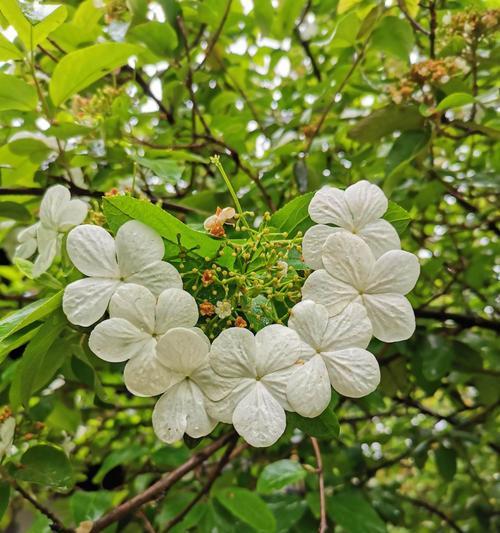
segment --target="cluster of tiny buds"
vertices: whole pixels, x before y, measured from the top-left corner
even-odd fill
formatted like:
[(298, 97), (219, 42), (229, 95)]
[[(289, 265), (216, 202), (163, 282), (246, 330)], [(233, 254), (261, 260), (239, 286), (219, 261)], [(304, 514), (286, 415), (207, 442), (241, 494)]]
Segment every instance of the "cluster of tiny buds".
[(460, 12), (453, 15), (449, 13), (444, 16), (442, 20), (442, 25), (446, 34), (450, 37), (459, 36), (466, 40), (466, 42), (471, 43), (475, 42), (488, 35), (498, 30), (500, 23), (500, 9), (492, 9), (480, 12), (476, 11)]

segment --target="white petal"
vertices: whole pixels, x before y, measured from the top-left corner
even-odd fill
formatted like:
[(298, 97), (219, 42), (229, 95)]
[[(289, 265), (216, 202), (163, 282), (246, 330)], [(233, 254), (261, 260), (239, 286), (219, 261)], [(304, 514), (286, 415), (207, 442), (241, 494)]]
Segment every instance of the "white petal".
[(15, 257), (19, 257), (24, 259), (28, 259), (36, 252), (37, 248), (37, 234), (39, 223), (36, 223), (20, 231), (17, 236), (17, 240), (19, 244), (16, 248)]
[(161, 363), (173, 371), (185, 376), (189, 376), (199, 367), (208, 363), (208, 353), (209, 349), (204, 339), (191, 330), (186, 328), (178, 327), (170, 330), (159, 339), (157, 346), (157, 356)]
[(400, 239), (398, 233), (388, 221), (381, 219), (366, 225), (358, 231), (358, 235), (367, 243), (375, 257), (377, 258), (389, 250), (400, 249)]
[(185, 432), (195, 438), (208, 435), (217, 423), (207, 415), (203, 395), (197, 386), (189, 380), (184, 380), (169, 389), (162, 396), (155, 405), (152, 417), (153, 428), (157, 436), (165, 442), (172, 443), (182, 438)]
[(161, 261), (157, 261), (148, 265), (141, 270), (129, 276), (124, 280), (128, 283), (135, 283), (147, 287), (151, 292), (157, 296), (164, 290), (170, 288), (175, 288), (182, 289), (182, 280), (180, 275), (176, 269), (169, 263)]
[(105, 277), (118, 279), (120, 276), (115, 254), (115, 242), (111, 235), (102, 227), (91, 225), (83, 225), (75, 227), (68, 235), (67, 244), (67, 251), (70, 258), (73, 263), (79, 271), (88, 276)]
[(212, 226), (216, 224), (217, 223), (219, 218), (218, 217), (217, 215), (210, 215), (204, 222), (204, 229), (208, 231), (212, 228)]
[(321, 343), (321, 352), (327, 352), (353, 347), (366, 348), (371, 340), (372, 334), (372, 326), (364, 306), (357, 303), (352, 303), (345, 308), (342, 312), (335, 316), (330, 318)]
[(256, 376), (256, 345), (254, 336), (248, 329), (233, 327), (222, 331), (220, 335), (213, 341), (209, 357), (212, 368), (220, 375), (226, 377), (250, 377), (252, 378)]
[(380, 371), (378, 363), (375, 357), (369, 352), (360, 348), (350, 348), (322, 354), (324, 361), (326, 365), (332, 386), (341, 395), (354, 398), (358, 398), (369, 394), (375, 390), (380, 381)]
[(218, 421), (230, 424), (232, 423), (232, 416), (235, 409), (238, 404), (250, 391), (256, 385), (256, 380), (251, 378), (245, 378), (241, 379), (233, 378), (226, 378), (230, 387), (237, 380), (237, 384), (231, 392), (219, 401), (213, 401), (208, 398), (206, 402), (207, 410), (210, 416)]
[(161, 236), (148, 226), (136, 220), (130, 220), (121, 226), (118, 230), (115, 238), (116, 244), (116, 252), (121, 275), (126, 278), (142, 270), (147, 266), (162, 260), (164, 253), (164, 244)]
[(387, 210), (388, 205), (388, 201), (382, 190), (377, 186), (365, 180), (362, 180), (347, 188), (345, 192), (345, 198), (353, 217), (354, 226), (359, 229), (371, 222), (382, 217)]
[(327, 407), (331, 398), (331, 387), (328, 372), (324, 362), (320, 355), (316, 355), (304, 364), (296, 366), (297, 368), (290, 378), (287, 387), (287, 397), (292, 409), (302, 416), (313, 418), (320, 415)]
[(97, 356), (106, 361), (113, 362), (120, 362), (125, 361), (142, 353), (154, 353), (155, 341), (152, 336), (140, 330), (126, 320), (121, 318), (112, 318), (103, 321), (96, 326), (90, 334), (89, 343), (89, 347)]
[(336, 228), (320, 224), (313, 226), (307, 230), (303, 238), (302, 245), (302, 254), (304, 262), (311, 268), (316, 270), (324, 268), (322, 260), (322, 249), (328, 237), (332, 234), (339, 231), (345, 231), (340, 228)]
[(55, 230), (48, 228), (41, 224), (37, 228), (37, 245), (39, 254), (35, 261), (33, 268), (33, 276), (37, 277), (50, 268), (58, 251), (58, 234)]
[(325, 306), (331, 316), (335, 315), (342, 311), (349, 303), (359, 300), (359, 292), (349, 284), (341, 281), (334, 278), (324, 270), (317, 270), (310, 275), (306, 280), (302, 289), (302, 296), (304, 300), (308, 299)]
[(63, 205), (58, 215), (57, 226), (59, 230), (65, 232), (77, 225), (82, 224), (87, 215), (88, 209), (88, 205), (83, 201), (75, 199), (70, 201)]
[(41, 222), (47, 226), (56, 229), (58, 225), (60, 212), (70, 200), (70, 193), (68, 189), (61, 185), (55, 185), (48, 188), (44, 195), (44, 196), (40, 205), (39, 216)]
[(154, 333), (156, 300), (155, 296), (147, 288), (135, 284), (127, 283), (121, 285), (115, 292), (110, 301), (109, 308), (110, 317), (122, 318), (125, 319), (139, 329), (151, 335)]
[(209, 364), (206, 364), (196, 369), (191, 375), (191, 379), (195, 382), (209, 399), (214, 401), (218, 401), (228, 396), (240, 384), (241, 380), (238, 378), (227, 378), (217, 375)]
[(156, 356), (156, 343), (151, 343), (145, 349), (131, 358), (127, 363), (125, 367), (123, 376), (125, 385), (130, 392), (137, 396), (155, 396), (163, 393), (171, 387), (184, 379), (184, 376), (173, 372), (161, 364)]
[(360, 238), (347, 232), (339, 232), (329, 236), (323, 248), (322, 256), (326, 271), (333, 277), (350, 285), (362, 291), (365, 287), (375, 261), (373, 254), (366, 243)]
[(155, 333), (162, 334), (175, 327), (193, 327), (196, 323), (198, 319), (198, 308), (195, 299), (187, 292), (181, 289), (173, 288), (164, 290), (159, 296), (156, 308), (156, 318)]
[(321, 348), (325, 332), (328, 325), (329, 314), (327, 309), (323, 305), (318, 304), (311, 300), (304, 300), (294, 306), (290, 312), (290, 317), (288, 321), (288, 326), (297, 332), (302, 340), (308, 344), (314, 351), (322, 349)]
[(97, 321), (105, 312), (108, 306), (110, 298), (121, 282), (104, 278), (86, 278), (74, 282), (68, 285), (64, 291), (63, 300), (63, 310), (70, 322), (74, 324), (86, 327), (91, 325)]
[(275, 443), (284, 432), (286, 425), (286, 418), (284, 410), (277, 401), (261, 383), (257, 382), (250, 390), (248, 394), (239, 402), (234, 411), (232, 420), (235, 430), (251, 445), (255, 447), (265, 447), (270, 446)]
[(294, 364), (297, 359), (300, 358), (302, 351), (302, 344), (297, 332), (285, 326), (277, 324), (273, 324), (263, 328), (255, 335), (256, 351), (256, 368), (258, 376), (262, 377), (272, 372), (286, 368)]
[(291, 411), (292, 409), (288, 401), (286, 391), (287, 393), (287, 386), (293, 374), (296, 370), (295, 364), (283, 369), (265, 375), (260, 381), (267, 389), (283, 408), (283, 409)]
[(366, 292), (371, 294), (394, 293), (405, 294), (412, 290), (416, 283), (420, 272), (420, 266), (416, 256), (408, 252), (400, 250), (391, 250), (382, 255), (376, 262), (372, 271), (366, 288)]
[(334, 224), (348, 229), (352, 229), (352, 216), (346, 201), (344, 191), (336, 188), (325, 186), (315, 193), (309, 205), (308, 211), (311, 218), (314, 222), (325, 224)]
[(368, 316), (372, 324), (374, 337), (385, 342), (395, 342), (407, 339), (411, 337), (415, 330), (415, 316), (410, 302), (403, 296), (399, 294), (365, 294), (363, 297)]

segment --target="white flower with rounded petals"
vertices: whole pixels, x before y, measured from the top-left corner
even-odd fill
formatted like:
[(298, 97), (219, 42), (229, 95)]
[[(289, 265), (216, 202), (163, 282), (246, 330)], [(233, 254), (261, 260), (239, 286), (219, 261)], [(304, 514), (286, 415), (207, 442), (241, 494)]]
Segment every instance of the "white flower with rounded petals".
[(269, 446), (276, 442), (283, 433), (286, 426), (285, 410), (292, 410), (286, 398), (287, 381), (295, 370), (294, 364), (301, 354), (301, 340), (296, 332), (282, 325), (271, 325), (263, 328), (255, 336), (249, 330), (241, 328), (230, 328), (225, 330), (213, 341), (210, 353), (210, 363), (214, 371), (226, 381), (232, 392), (220, 401), (208, 403), (208, 412), (215, 418), (223, 422), (232, 423), (237, 432), (251, 445), (257, 447)]
[(83, 326), (89, 326), (97, 321), (105, 312), (112, 296), (122, 284), (133, 283), (147, 287), (153, 294), (158, 295), (167, 288), (182, 288), (182, 281), (179, 273), (172, 265), (162, 260), (164, 253), (164, 245), (161, 237), (151, 228), (140, 222), (132, 220), (122, 225), (117, 232), (115, 240), (103, 227), (88, 225), (78, 226), (69, 233), (67, 241), (67, 253), (78, 270), (88, 277), (71, 283), (66, 287), (63, 298), (63, 310), (71, 323)]
[(303, 299), (310, 299), (325, 306), (332, 317), (353, 304), (360, 304), (364, 306), (373, 328), (373, 335), (380, 340), (386, 342), (395, 342), (409, 338), (415, 330), (415, 317), (410, 302), (403, 296), (411, 291), (417, 281), (420, 269), (417, 257), (410, 253), (399, 250), (391, 250), (376, 259), (369, 247), (363, 239), (346, 232), (340, 232), (329, 236), (323, 248), (322, 257), (324, 268), (313, 272), (306, 281), (302, 290)]
[(207, 398), (218, 399), (228, 394), (230, 390), (227, 386), (213, 371), (209, 365), (208, 355), (210, 347), (209, 339), (197, 328), (190, 329), (180, 327), (169, 330), (159, 341), (157, 347), (157, 356), (161, 362), (168, 370), (168, 375), (165, 380), (165, 392), (155, 405), (152, 418), (154, 431), (159, 438), (169, 444), (182, 438), (185, 433), (195, 439), (209, 434), (217, 424), (217, 420), (209, 415), (206, 408)]
[[(362, 238), (368, 245), (376, 257), (392, 249), (400, 249), (400, 239), (394, 227), (387, 221), (381, 218), (388, 209), (388, 201), (382, 190), (377, 186), (366, 181), (362, 180), (350, 186), (344, 191), (337, 188), (326, 186), (316, 192), (309, 205), (309, 214), (312, 220), (319, 224), (310, 228), (304, 235), (302, 246), (302, 251), (305, 263), (315, 269), (323, 268), (321, 257), (322, 248), (328, 237), (337, 232), (347, 232), (355, 234)], [(338, 227), (331, 227), (326, 224), (333, 224)]]
[(230, 302), (223, 300), (225, 301), (217, 301), (216, 303), (215, 310), (215, 314), (221, 319), (228, 318), (232, 313), (232, 307)]
[(15, 255), (28, 260), (38, 250), (39, 254), (33, 265), (33, 276), (38, 277), (48, 269), (59, 252), (63, 234), (82, 223), (87, 215), (88, 207), (86, 203), (80, 200), (72, 200), (69, 190), (61, 185), (56, 185), (47, 189), (41, 202), (39, 216), (39, 222), (21, 231), (18, 236), (19, 245), (16, 250)]
[(145, 287), (129, 283), (119, 287), (110, 300), (109, 309), (110, 318), (99, 323), (93, 330), (89, 339), (89, 347), (101, 359), (111, 362), (120, 362), (127, 361), (124, 371), (124, 381), (129, 391), (138, 396), (152, 396), (164, 393), (168, 385), (168, 377), (171, 372), (161, 364), (156, 354), (157, 340), (169, 330), (176, 327), (194, 327), (198, 319), (198, 311), (195, 299), (184, 290), (175, 288), (166, 289), (157, 298)]
[(292, 408), (301, 415), (307, 417), (315, 417), (321, 414), (328, 405), (331, 398), (331, 385), (339, 393), (348, 397), (359, 398), (374, 391), (380, 380), (380, 372), (378, 363), (375, 357), (365, 349), (370, 342), (372, 329), (365, 310), (361, 305), (353, 304), (334, 317), (330, 317), (325, 307), (310, 300), (306, 300), (296, 305), (291, 311), (288, 326), (297, 332), (303, 342), (301, 359), (297, 364), (297, 369), (287, 383), (287, 398)]

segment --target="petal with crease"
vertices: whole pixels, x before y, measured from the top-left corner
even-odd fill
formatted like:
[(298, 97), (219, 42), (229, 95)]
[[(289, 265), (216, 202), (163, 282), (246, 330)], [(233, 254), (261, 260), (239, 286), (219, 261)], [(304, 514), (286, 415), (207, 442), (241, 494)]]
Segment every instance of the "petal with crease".
[(353, 222), (351, 213), (347, 204), (345, 196), (345, 192), (339, 189), (327, 186), (325, 186), (316, 192), (311, 201), (308, 209), (311, 219), (315, 222), (323, 224), (334, 224), (345, 228), (351, 230)]
[(120, 281), (97, 277), (95, 278), (87, 278), (76, 281), (68, 285), (64, 291), (63, 300), (63, 310), (70, 322), (74, 324), (86, 327), (95, 323), (106, 311), (111, 297), (120, 284)]
[(321, 346), (321, 352), (333, 351), (345, 348), (353, 347), (366, 348), (371, 340), (372, 334), (372, 326), (364, 306), (357, 303), (352, 303), (336, 316), (330, 318)]
[(329, 316), (328, 310), (323, 305), (318, 304), (311, 300), (304, 300), (293, 307), (290, 313), (290, 317), (288, 321), (288, 326), (297, 332), (302, 340), (304, 341), (315, 350), (319, 350), (321, 348), (325, 332), (328, 326)]
[(375, 390), (380, 381), (380, 371), (378, 363), (375, 357), (369, 352), (360, 348), (350, 348), (321, 354), (328, 370), (330, 381), (334, 389), (340, 394), (348, 397), (357, 398), (368, 395)]
[(373, 330), (373, 335), (378, 339), (385, 342), (395, 342), (407, 339), (411, 337), (415, 330), (415, 316), (411, 304), (403, 295), (397, 294), (365, 294), (363, 297), (368, 316), (372, 324)]
[(83, 201), (75, 199), (76, 200), (71, 200), (62, 206), (62, 208), (58, 214), (57, 223), (57, 227), (59, 231), (65, 232), (82, 223), (86, 218), (88, 210), (88, 205)]
[(178, 327), (171, 329), (164, 335), (159, 340), (157, 344), (157, 357), (163, 365), (175, 372), (189, 377), (199, 367), (208, 363), (208, 355), (209, 349), (204, 339), (193, 331), (187, 328)]
[(73, 263), (79, 271), (88, 276), (105, 277), (118, 279), (120, 275), (115, 253), (115, 242), (111, 235), (102, 227), (91, 225), (83, 225), (75, 227), (68, 235), (67, 244), (67, 251), (70, 258)]
[(362, 180), (350, 186), (345, 191), (345, 198), (353, 217), (353, 221), (355, 228), (359, 229), (369, 223), (383, 216), (388, 207), (388, 201), (382, 190), (377, 186), (365, 180)]
[(371, 273), (365, 292), (372, 294), (393, 293), (406, 294), (412, 290), (416, 283), (420, 272), (420, 266), (416, 256), (408, 252), (400, 250), (391, 250), (382, 255), (376, 262)]
[(159, 296), (156, 306), (156, 320), (155, 333), (162, 334), (175, 327), (193, 327), (196, 323), (198, 319), (198, 308), (195, 299), (187, 292), (181, 289), (173, 288), (164, 290)]
[(257, 382), (250, 390), (246, 396), (239, 402), (234, 411), (232, 419), (235, 430), (251, 445), (255, 447), (265, 447), (270, 446), (275, 443), (284, 432), (286, 425), (286, 418), (284, 410), (277, 401), (261, 383)]
[(324, 268), (322, 260), (322, 249), (328, 237), (332, 234), (339, 231), (345, 231), (340, 228), (336, 228), (321, 224), (313, 226), (307, 230), (303, 238), (302, 245), (302, 254), (304, 262), (311, 268), (316, 270)]
[(170, 288), (175, 288), (182, 289), (182, 280), (178, 271), (169, 263), (161, 261), (157, 261), (146, 266), (141, 270), (125, 278), (126, 283), (135, 283), (147, 287), (156, 297), (164, 290)]
[(118, 229), (115, 240), (117, 257), (121, 275), (126, 278), (142, 270), (149, 265), (162, 260), (164, 253), (164, 245), (161, 236), (150, 227), (136, 220), (130, 220), (124, 224)]
[(155, 352), (155, 342), (153, 342), (129, 360), (126, 365), (124, 371), (124, 382), (128, 390), (133, 394), (137, 396), (155, 396), (163, 393), (177, 383), (184, 379), (184, 376), (178, 374), (173, 372), (161, 364), (157, 358)]
[(37, 235), (38, 250), (39, 254), (34, 263), (33, 270), (33, 276), (38, 277), (51, 267), (53, 261), (57, 254), (58, 248), (58, 235), (57, 231), (48, 228), (41, 224), (38, 226)]
[(121, 318), (111, 318), (99, 323), (93, 330), (90, 335), (89, 342), (89, 346), (93, 353), (105, 361), (114, 362), (123, 362), (142, 353), (148, 353), (154, 352), (155, 342), (151, 336), (135, 327), (135, 326), (126, 320)]
[(361, 229), (357, 233), (366, 243), (370, 248), (376, 259), (379, 258), (381, 255), (390, 250), (400, 249), (401, 245), (399, 236), (396, 230), (388, 221), (381, 219), (368, 224)]
[(292, 409), (302, 416), (312, 418), (318, 416), (325, 410), (329, 403), (331, 398), (331, 387), (328, 372), (324, 362), (320, 355), (316, 355), (304, 364), (299, 365), (288, 381), (287, 390), (287, 397)]
[(359, 290), (364, 290), (375, 261), (373, 254), (365, 242), (361, 238), (347, 232), (339, 232), (330, 236), (325, 243), (322, 256), (326, 271), (334, 278), (351, 285)]
[(256, 374), (256, 344), (254, 336), (249, 330), (241, 328), (233, 327), (222, 331), (218, 337), (213, 341), (209, 357), (211, 365), (215, 372), (224, 377), (249, 378), (255, 378)]
[(310, 275), (306, 280), (302, 289), (302, 296), (304, 300), (308, 299), (313, 301), (326, 307), (330, 316), (336, 315), (352, 302), (359, 300), (359, 292), (351, 285), (334, 278), (324, 270), (317, 270)]
[(121, 318), (125, 319), (138, 328), (143, 330), (151, 335), (154, 333), (156, 299), (152, 293), (146, 288), (139, 285), (127, 283), (120, 286), (115, 292), (110, 301), (109, 309), (109, 313), (111, 317)]
[[(244, 398), (255, 385), (256, 379), (244, 378), (237, 381), (237, 384), (230, 394), (218, 401), (213, 401), (209, 398), (206, 403), (208, 412), (211, 417), (221, 422), (232, 424), (232, 416), (237, 404)], [(223, 378), (228, 379), (229, 383), (236, 378)]]
[(256, 366), (257, 374), (262, 377), (272, 372), (291, 366), (300, 357), (302, 349), (301, 342), (297, 332), (285, 326), (277, 324), (272, 324), (263, 328), (255, 335), (256, 351)]
[(41, 222), (47, 226), (57, 230), (60, 212), (69, 202), (71, 196), (69, 190), (65, 187), (61, 185), (55, 185), (48, 188), (40, 204), (39, 217)]
[(211, 366), (207, 363), (197, 369), (191, 374), (191, 378), (200, 388), (209, 399), (214, 401), (218, 401), (229, 395), (241, 381), (239, 378), (225, 378), (215, 373)]

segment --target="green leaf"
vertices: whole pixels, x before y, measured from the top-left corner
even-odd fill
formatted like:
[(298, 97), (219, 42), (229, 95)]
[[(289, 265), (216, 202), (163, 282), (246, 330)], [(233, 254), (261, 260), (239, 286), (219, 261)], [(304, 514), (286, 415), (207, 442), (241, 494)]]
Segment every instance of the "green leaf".
[(139, 157), (132, 158), (140, 165), (149, 169), (156, 175), (173, 183), (177, 183), (180, 178), (181, 178), (183, 170), (183, 166), (176, 161), (171, 159), (154, 159)]
[(36, 91), (34, 87), (28, 84), (21, 79), (12, 75), (8, 75), (0, 72), (0, 111), (9, 110), (30, 111), (36, 109), (38, 100)]
[(116, 68), (126, 63), (129, 57), (140, 52), (140, 47), (127, 43), (106, 42), (94, 45), (69, 53), (59, 62), (54, 70), (49, 87), (49, 92), (54, 105), (58, 106), (69, 97), (87, 87), (109, 73)]
[(378, 26), (372, 35), (371, 45), (374, 48), (393, 55), (405, 61), (409, 61), (409, 55), (415, 43), (414, 33), (408, 21), (394, 16), (388, 16), (383, 18)]
[(79, 524), (84, 521), (95, 521), (105, 513), (113, 504), (113, 493), (111, 492), (101, 490), (91, 492), (77, 491), (71, 496), (70, 505), (73, 517), (76, 524)]
[(37, 332), (28, 344), (19, 363), (16, 368), (9, 395), (10, 403), (15, 409), (22, 403), (27, 409), (32, 395), (47, 384), (63, 363), (68, 353), (68, 344), (62, 339), (57, 338), (67, 323), (63, 313), (57, 312), (50, 317)]
[(314, 437), (321, 439), (333, 439), (338, 437), (340, 432), (340, 428), (338, 420), (333, 409), (334, 402), (336, 402), (336, 398), (335, 396), (322, 414), (314, 418), (309, 418), (303, 417), (296, 413), (288, 413), (287, 416), (289, 424), (299, 429), (308, 435)]
[(27, 138), (16, 140), (4, 145), (0, 149), (0, 167), (6, 167), (1, 170), (2, 186), (22, 185), (24, 187), (31, 185), (35, 185), (33, 178), (41, 163), (46, 160), (51, 151), (49, 147), (44, 143), (34, 139)]
[(104, 460), (101, 466), (93, 478), (93, 482), (97, 484), (101, 483), (107, 473), (114, 468), (122, 464), (133, 463), (138, 459), (146, 455), (147, 451), (144, 447), (138, 444), (134, 444), (121, 449), (112, 451)]
[(0, 11), (7, 20), (14, 28), (25, 47), (29, 51), (35, 48), (45, 40), (47, 36), (63, 23), (67, 15), (67, 10), (65, 6), (59, 6), (40, 22), (33, 24), (28, 20), (21, 9), (18, 0), (2, 0), (0, 7)]
[(0, 363), (4, 360), (5, 356), (6, 356), (13, 350), (27, 343), (34, 337), (38, 330), (42, 326), (33, 324), (23, 329), (12, 334), (2, 341), (0, 341)]
[(10, 498), (10, 485), (6, 482), (0, 480), (0, 522), (6, 510), (7, 510)]
[(347, 11), (354, 6), (360, 3), (362, 1), (360, 0), (339, 0), (339, 1), (337, 5), (337, 10), (338, 14), (342, 14)]
[(438, 449), (435, 450), (435, 457), (438, 470), (441, 476), (444, 480), (448, 482), (452, 481), (455, 476), (456, 471), (457, 467), (457, 455), (455, 449), (447, 448), (441, 445)]
[(53, 295), (36, 301), (30, 304), (0, 320), (0, 343), (16, 332), (37, 321), (41, 320), (61, 306), (63, 292), (61, 291)]
[(281, 489), (287, 486), (295, 483), (301, 480), (306, 476), (306, 472), (299, 462), (286, 459), (285, 459), (269, 464), (264, 468), (259, 477), (257, 483), (257, 491), (263, 494), (268, 494)]
[(400, 235), (404, 232), (411, 220), (410, 214), (403, 208), (393, 201), (389, 201), (388, 208), (383, 218), (392, 224)]
[(309, 204), (314, 194), (313, 192), (310, 192), (295, 198), (289, 202), (283, 207), (274, 213), (269, 221), (269, 225), (281, 232), (287, 232), (291, 238), (296, 235), (298, 231), (305, 232), (313, 223), (309, 216), (308, 210)]
[(403, 132), (395, 141), (386, 159), (385, 166), (385, 172), (387, 177), (391, 176), (399, 169), (410, 162), (428, 145), (430, 138), (430, 131), (426, 129), (424, 130), (412, 130)]
[(397, 131), (418, 130), (423, 126), (425, 119), (421, 115), (417, 106), (401, 106), (391, 105), (386, 107), (376, 110), (368, 116), (362, 119), (358, 122), (349, 130), (348, 135), (350, 138), (363, 143), (373, 143), (378, 142), (380, 138)]
[(27, 222), (31, 219), (31, 215), (27, 208), (23, 205), (15, 202), (6, 201), (2, 201), (0, 204), (0, 217), (7, 218), (23, 222)]
[(146, 45), (151, 52), (161, 57), (169, 56), (175, 49), (178, 45), (177, 35), (171, 25), (166, 22), (150, 21), (136, 26), (128, 33)]
[(174, 216), (165, 211), (159, 206), (127, 196), (117, 196), (104, 199), (104, 211), (109, 225), (114, 232), (125, 222), (130, 219), (138, 220), (154, 229), (163, 237), (172, 243), (177, 244), (179, 235), (182, 246), (188, 249), (192, 249), (198, 256), (211, 258), (216, 255), (222, 242), (212, 238), (206, 234), (192, 229), (187, 226)]
[(21, 467), (11, 472), (17, 480), (38, 484), (58, 490), (66, 491), (72, 488), (74, 484), (74, 479), (73, 470), (70, 462), (63, 450), (51, 445), (35, 445), (27, 450), (21, 458)]
[(467, 93), (454, 93), (447, 96), (442, 100), (441, 100), (436, 108), (437, 111), (443, 111), (447, 109), (459, 107), (470, 104), (474, 103), (476, 101), (474, 97)]
[(23, 58), (23, 55), (18, 48), (5, 37), (0, 33), (0, 61), (5, 61), (13, 59), (18, 60)]
[(347, 490), (337, 493), (332, 497), (327, 499), (327, 511), (332, 520), (348, 533), (386, 533), (386, 527), (383, 521), (371, 505), (365, 498), (360, 490)]
[(276, 528), (276, 522), (272, 513), (263, 500), (255, 493), (243, 488), (235, 487), (226, 487), (217, 491), (215, 496), (220, 503), (237, 518), (243, 522), (249, 525), (257, 531), (273, 533)]

